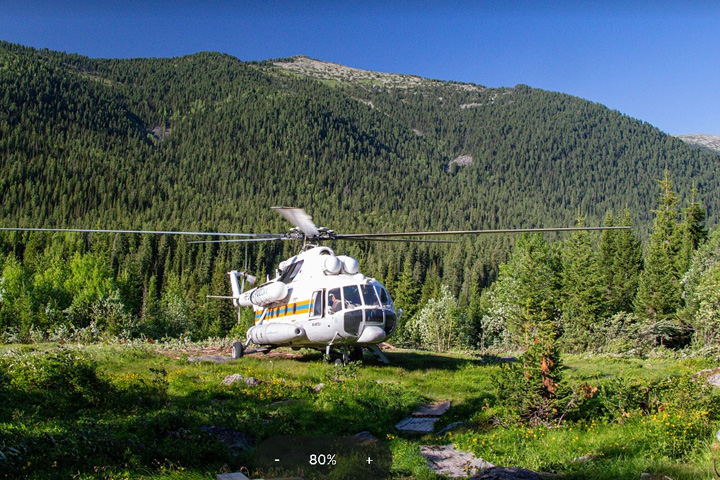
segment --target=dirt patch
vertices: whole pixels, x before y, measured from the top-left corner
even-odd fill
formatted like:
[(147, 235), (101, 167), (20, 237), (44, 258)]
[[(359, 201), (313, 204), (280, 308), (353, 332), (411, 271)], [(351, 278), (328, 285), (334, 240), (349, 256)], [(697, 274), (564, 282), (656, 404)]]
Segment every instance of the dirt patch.
[[(222, 356), (232, 357), (232, 346), (226, 347), (190, 347), (160, 348), (156, 349), (154, 353), (178, 360), (184, 360), (190, 358), (206, 358)], [(275, 358), (289, 358), (293, 359), (302, 358), (303, 354), (280, 350), (276, 350), (267, 353), (247, 351), (245, 355), (253, 356)]]
[(178, 347), (174, 348), (161, 348), (155, 349), (155, 353), (172, 358), (177, 360), (184, 359), (188, 357), (201, 357), (215, 355), (231, 355), (231, 347)]

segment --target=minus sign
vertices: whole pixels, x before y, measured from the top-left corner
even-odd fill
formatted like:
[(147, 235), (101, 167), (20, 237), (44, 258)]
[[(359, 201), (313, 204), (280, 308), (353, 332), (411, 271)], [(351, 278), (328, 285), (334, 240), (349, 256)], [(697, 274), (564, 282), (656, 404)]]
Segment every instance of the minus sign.
[(281, 459), (277, 458), (273, 460), (276, 462), (279, 462), (280, 460)]

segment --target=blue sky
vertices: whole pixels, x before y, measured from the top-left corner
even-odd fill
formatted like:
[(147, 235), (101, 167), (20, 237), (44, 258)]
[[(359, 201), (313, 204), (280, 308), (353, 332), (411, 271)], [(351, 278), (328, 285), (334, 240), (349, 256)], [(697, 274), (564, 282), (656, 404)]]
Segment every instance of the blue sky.
[(169, 57), (209, 50), (225, 52), (246, 61), (302, 55), (359, 68), (474, 83), (492, 87), (521, 84), (580, 96), (643, 120), (671, 134), (706, 133), (720, 135), (720, 2), (681, 1), (617, 2), (613, 0), (564, 2), (514, 1), (340, 1), (197, 1), (181, 0), (74, 1), (0, 0), (0, 39), (25, 45), (99, 57)]

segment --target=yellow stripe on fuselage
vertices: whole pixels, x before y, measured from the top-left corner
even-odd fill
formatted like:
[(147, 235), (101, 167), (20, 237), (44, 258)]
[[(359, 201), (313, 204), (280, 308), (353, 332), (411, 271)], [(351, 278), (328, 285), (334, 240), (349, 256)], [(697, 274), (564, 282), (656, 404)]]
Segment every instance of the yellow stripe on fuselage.
[(264, 321), (279, 318), (290, 317), (298, 315), (303, 315), (308, 313), (311, 301), (308, 300), (272, 307), (268, 309), (262, 310), (255, 313), (255, 322), (259, 321), (265, 311)]

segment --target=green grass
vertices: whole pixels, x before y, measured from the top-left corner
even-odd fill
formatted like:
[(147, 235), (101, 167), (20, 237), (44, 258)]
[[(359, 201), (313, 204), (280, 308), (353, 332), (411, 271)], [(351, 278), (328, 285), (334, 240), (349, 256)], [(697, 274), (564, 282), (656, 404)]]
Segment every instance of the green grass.
[[(274, 435), (351, 435), (365, 430), (387, 441), (393, 453), (393, 478), (436, 479), (419, 453), (419, 445), (453, 443), (495, 464), (557, 473), (569, 478), (613, 479), (638, 477), (644, 472), (665, 474), (674, 479), (712, 478), (712, 459), (719, 445), (713, 434), (720, 426), (720, 412), (703, 410), (709, 401), (695, 391), (691, 382), (668, 383), (647, 411), (634, 406), (611, 408), (601, 405), (599, 393), (620, 392), (625, 395), (668, 377), (685, 378), (710, 365), (709, 359), (628, 359), (564, 356), (566, 382), (573, 384), (587, 383), (600, 389), (584, 413), (570, 417), (558, 428), (530, 428), (505, 420), (497, 407), (491, 376), (502, 368), (499, 362), (462, 353), (442, 354), (397, 349), (388, 353), (392, 366), (379, 365), (367, 355), (363, 366), (338, 367), (324, 363), (316, 352), (299, 359), (251, 356), (227, 364), (191, 363), (155, 353), (155, 345), (111, 345), (61, 346), (44, 344), (0, 347), (0, 478), (82, 478), (211, 479), (220, 471), (254, 470), (253, 451), (236, 453), (200, 428), (209, 425), (222, 426), (252, 435), (258, 443)], [(451, 399), (453, 405), (435, 429), (458, 420), (466, 425), (442, 436), (401, 436), (393, 426), (423, 402)], [(264, 380), (260, 386), (220, 384), (226, 376), (237, 373)], [(311, 389), (320, 382), (326, 386), (317, 393)]]

